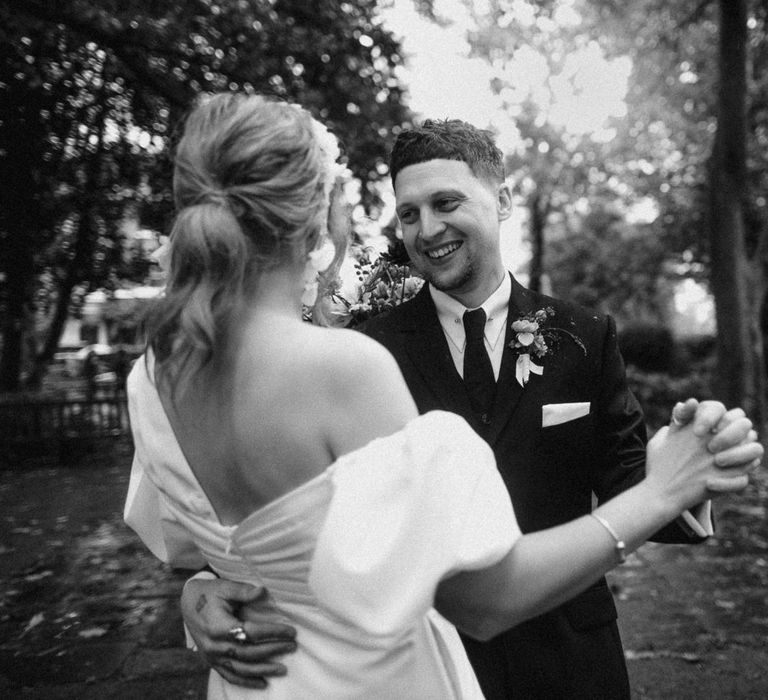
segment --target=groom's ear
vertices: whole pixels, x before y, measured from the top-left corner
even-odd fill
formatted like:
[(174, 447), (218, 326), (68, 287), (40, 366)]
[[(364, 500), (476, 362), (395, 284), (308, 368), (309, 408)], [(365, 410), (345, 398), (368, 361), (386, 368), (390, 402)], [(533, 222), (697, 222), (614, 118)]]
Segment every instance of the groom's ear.
[(512, 212), (512, 196), (510, 186), (505, 182), (498, 185), (497, 194), (497, 212), (499, 221), (503, 221), (509, 218)]

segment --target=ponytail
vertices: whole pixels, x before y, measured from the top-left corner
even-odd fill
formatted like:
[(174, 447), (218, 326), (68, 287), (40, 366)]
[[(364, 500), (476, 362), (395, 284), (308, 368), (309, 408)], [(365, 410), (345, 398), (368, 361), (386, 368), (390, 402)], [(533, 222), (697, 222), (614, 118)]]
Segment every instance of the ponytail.
[(168, 378), (182, 382), (205, 366), (212, 358), (216, 340), (226, 337), (230, 316), (250, 276), (251, 246), (232, 210), (224, 200), (212, 197), (205, 202), (183, 208), (178, 214), (171, 233), (171, 259), (168, 286), (164, 296), (149, 314), (145, 323), (150, 346), (155, 356), (159, 373), (168, 372)]

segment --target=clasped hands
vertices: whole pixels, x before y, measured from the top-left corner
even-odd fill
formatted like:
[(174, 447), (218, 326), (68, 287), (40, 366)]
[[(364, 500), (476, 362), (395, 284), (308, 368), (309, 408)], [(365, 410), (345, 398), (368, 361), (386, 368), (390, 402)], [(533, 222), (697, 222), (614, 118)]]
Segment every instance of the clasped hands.
[(661, 429), (649, 442), (647, 451), (648, 479), (651, 483), (663, 483), (668, 493), (673, 493), (682, 499), (693, 498), (698, 501), (721, 494), (737, 492), (747, 487), (750, 473), (760, 465), (763, 455), (763, 447), (757, 441), (757, 433), (741, 408), (726, 410), (724, 405), (717, 401), (701, 401), (690, 399), (675, 405), (670, 425)]

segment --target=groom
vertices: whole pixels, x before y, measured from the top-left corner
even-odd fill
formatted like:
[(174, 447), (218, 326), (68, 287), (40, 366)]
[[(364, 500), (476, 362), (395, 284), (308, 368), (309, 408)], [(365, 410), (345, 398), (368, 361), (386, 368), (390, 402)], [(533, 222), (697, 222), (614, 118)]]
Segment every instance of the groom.
[[(646, 438), (642, 411), (627, 386), (613, 321), (582, 308), (525, 290), (503, 267), (500, 249), (500, 223), (511, 215), (511, 193), (504, 181), (503, 156), (488, 133), (458, 121), (429, 121), (398, 136), (391, 155), (390, 168), (404, 243), (412, 262), (428, 283), (414, 300), (368, 323), (365, 331), (387, 347), (396, 358), (421, 412), (440, 408), (461, 414), (493, 448), (499, 469), (507, 485), (523, 533), (548, 528), (582, 516), (592, 509), (592, 492), (603, 502), (643, 478)], [(485, 643), (463, 639), (486, 698), (629, 698), (628, 682), (612, 597), (604, 579), (560, 608), (525, 623)], [(483, 308), (486, 318), (482, 336), (493, 374), (491, 389), (476, 399), (472, 389), (479, 383), (471, 366), (485, 361), (471, 358), (473, 330), (465, 319), (465, 309)], [(689, 541), (682, 531), (670, 526), (659, 539)], [(535, 344), (526, 344), (535, 325)]]
[[(500, 248), (500, 223), (511, 215), (511, 193), (504, 180), (503, 156), (489, 133), (459, 121), (430, 121), (399, 134), (391, 154), (390, 167), (404, 243), (412, 262), (428, 283), (414, 299), (368, 322), (363, 331), (386, 346), (396, 359), (421, 413), (437, 408), (462, 414), (492, 448), (524, 533), (554, 526), (591, 512), (593, 493), (603, 502), (643, 478), (646, 436), (641, 408), (627, 387), (613, 320), (585, 309), (526, 290), (504, 269)], [(465, 647), (488, 700), (508, 698), (629, 698), (629, 686), (613, 600), (604, 578), (559, 608), (482, 643), (464, 637)], [(700, 541), (673, 523), (655, 538), (661, 541)], [(185, 619), (198, 633), (206, 627), (193, 611), (192, 591), (185, 591)], [(700, 536), (707, 532), (694, 522)]]

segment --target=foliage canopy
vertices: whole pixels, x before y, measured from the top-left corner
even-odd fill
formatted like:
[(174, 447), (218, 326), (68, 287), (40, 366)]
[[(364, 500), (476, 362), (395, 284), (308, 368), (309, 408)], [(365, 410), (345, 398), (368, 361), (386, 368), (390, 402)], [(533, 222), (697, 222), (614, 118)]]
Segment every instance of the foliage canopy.
[(170, 211), (170, 164), (167, 154), (178, 124), (198, 93), (226, 90), (256, 91), (303, 104), (341, 137), (352, 173), (360, 180), (363, 204), (368, 208), (377, 206), (375, 183), (385, 173), (389, 136), (410, 118), (394, 71), (401, 61), (398, 43), (381, 24), (374, 0), (355, 2), (280, 0), (103, 1), (87, 0), (0, 0), (0, 193), (0, 244), (7, 253), (0, 264), (0, 307), (4, 342), (0, 368), (0, 388), (13, 389), (19, 384), (22, 333), (35, 309), (30, 300), (41, 299), (55, 307), (45, 341), (34, 350), (41, 368), (53, 355), (74, 291), (113, 284), (120, 267), (119, 224), (124, 217), (131, 216), (156, 229), (164, 230)]

